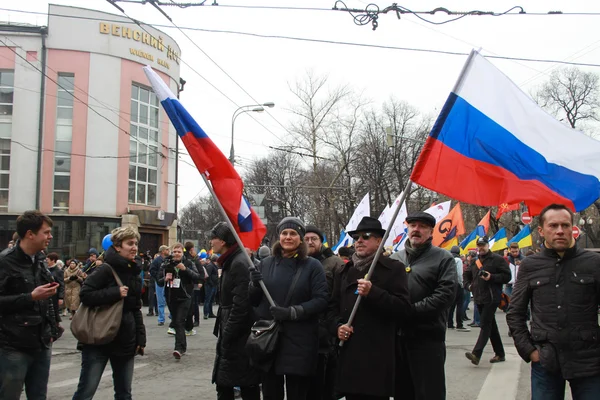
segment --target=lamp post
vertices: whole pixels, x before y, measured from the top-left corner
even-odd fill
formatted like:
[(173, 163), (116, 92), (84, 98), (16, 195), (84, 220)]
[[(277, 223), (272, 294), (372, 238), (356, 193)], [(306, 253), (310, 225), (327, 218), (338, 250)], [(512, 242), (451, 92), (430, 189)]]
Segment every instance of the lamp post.
[(584, 233), (585, 233), (586, 241), (585, 247), (588, 248), (588, 237), (587, 226), (585, 225), (589, 225), (591, 231), (591, 225), (593, 224), (593, 220), (591, 217), (587, 219), (587, 222), (584, 215), (579, 220), (579, 225), (584, 228), (583, 229)]
[(232, 116), (231, 131), (231, 144), (229, 160), (233, 166), (235, 161), (234, 138), (234, 125), (236, 118), (240, 115), (244, 113), (251, 112), (262, 112), (266, 109), (263, 107), (267, 107), (271, 108), (276, 105), (272, 102), (266, 102), (268, 103), (260, 104), (248, 105), (242, 106), (235, 110)]

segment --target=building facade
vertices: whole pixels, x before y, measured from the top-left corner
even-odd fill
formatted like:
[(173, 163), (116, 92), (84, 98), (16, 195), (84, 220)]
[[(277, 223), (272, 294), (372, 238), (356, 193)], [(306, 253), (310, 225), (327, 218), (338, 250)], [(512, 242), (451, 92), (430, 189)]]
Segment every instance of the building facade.
[(38, 209), (55, 220), (54, 238), (49, 249), (65, 256), (84, 257), (90, 247), (100, 247), (102, 238), (118, 225), (135, 225), (141, 234), (140, 251), (157, 251), (159, 245), (176, 241), (177, 232), (176, 209), (176, 133), (153, 93), (142, 69), (144, 65), (152, 66), (175, 94), (179, 89), (179, 47), (172, 38), (153, 28), (116, 15), (79, 8), (49, 5), (48, 27), (17, 25), (0, 25), (0, 107), (0, 248), (5, 248), (15, 229), (15, 218), (25, 210)]

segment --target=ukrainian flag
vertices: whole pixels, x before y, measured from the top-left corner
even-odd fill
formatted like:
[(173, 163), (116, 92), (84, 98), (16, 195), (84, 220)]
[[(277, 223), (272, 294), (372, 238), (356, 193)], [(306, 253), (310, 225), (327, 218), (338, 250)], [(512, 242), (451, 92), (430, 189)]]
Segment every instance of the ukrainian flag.
[(485, 230), (482, 225), (478, 225), (476, 229), (469, 234), (460, 244), (459, 246), (461, 249), (461, 254), (468, 254), (469, 250), (477, 247), (476, 242), (479, 237), (485, 236)]
[(508, 247), (508, 243), (505, 228), (501, 228), (494, 236), (490, 241), (490, 243), (493, 243), (491, 247), (491, 251), (497, 251), (505, 249)]
[(520, 249), (521, 248), (528, 247), (532, 246), (532, 241), (531, 230), (529, 225), (526, 225), (524, 228), (507, 243), (509, 245), (514, 242), (518, 243)]

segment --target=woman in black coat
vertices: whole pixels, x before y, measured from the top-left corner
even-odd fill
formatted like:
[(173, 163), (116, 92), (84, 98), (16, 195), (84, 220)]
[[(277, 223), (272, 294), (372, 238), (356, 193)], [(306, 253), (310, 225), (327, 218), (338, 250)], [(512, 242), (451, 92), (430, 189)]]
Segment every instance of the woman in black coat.
[(213, 381), (217, 386), (217, 400), (234, 400), (234, 387), (240, 387), (242, 400), (260, 400), (260, 376), (259, 371), (252, 367), (245, 350), (245, 346), (254, 320), (252, 308), (248, 298), (249, 276), (249, 267), (247, 259), (237, 244), (229, 228), (226, 223), (221, 222), (215, 226), (211, 232), (211, 245), (213, 252), (222, 254), (217, 261), (222, 268), (222, 273), (218, 290), (222, 293), (221, 301), (213, 333), (218, 337), (213, 374)]
[[(113, 372), (115, 399), (125, 400), (132, 398), (131, 390), (134, 366), (134, 356), (138, 354), (143, 355), (146, 342), (146, 336), (141, 309), (142, 282), (140, 278), (141, 266), (136, 260), (139, 237), (139, 233), (131, 227), (121, 227), (112, 231), (111, 237), (113, 244), (105, 253), (105, 263), (86, 279), (80, 293), (81, 304), (91, 307), (113, 304), (124, 298), (121, 326), (116, 336), (110, 343), (102, 345), (82, 345), (82, 365), (78, 387), (72, 400), (85, 400), (93, 398), (99, 384), (106, 365), (110, 361)], [(124, 285), (119, 287), (110, 268), (111, 266)]]
[[(307, 247), (303, 240), (306, 231), (303, 223), (299, 218), (287, 217), (280, 222), (277, 228), (280, 238), (273, 248), (273, 255), (261, 261), (260, 270), (251, 273), (253, 283), (250, 287), (250, 300), (259, 319), (275, 319), (282, 322), (282, 330), (278, 347), (273, 363), (263, 376), (262, 388), (264, 400), (284, 400), (284, 377), (288, 400), (306, 400), (311, 376), (316, 372), (319, 340), (318, 333), (318, 316), (327, 309), (328, 292), (324, 269), (319, 261), (308, 256)], [(261, 279), (277, 305), (271, 308), (258, 283)], [(294, 290), (290, 292), (291, 285), (298, 269), (300, 273)], [(292, 296), (288, 304), (284, 304), (289, 291)]]

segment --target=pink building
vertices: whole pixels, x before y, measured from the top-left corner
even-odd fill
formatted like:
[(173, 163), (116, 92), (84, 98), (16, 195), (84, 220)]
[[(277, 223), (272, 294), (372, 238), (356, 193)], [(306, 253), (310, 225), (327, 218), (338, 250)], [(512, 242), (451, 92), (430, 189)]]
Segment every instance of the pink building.
[(62, 255), (84, 257), (90, 247), (100, 247), (102, 238), (114, 227), (128, 224), (137, 226), (142, 236), (139, 250), (155, 252), (161, 244), (173, 242), (176, 237), (176, 133), (153, 93), (142, 70), (143, 65), (151, 65), (176, 94), (179, 88), (179, 46), (162, 32), (148, 26), (140, 27), (123, 17), (87, 9), (50, 5), (47, 27), (24, 25), (3, 25), (0, 47), (0, 248), (4, 248), (14, 232), (16, 216), (26, 210), (37, 209), (50, 215), (55, 222), (54, 239), (49, 249)]

